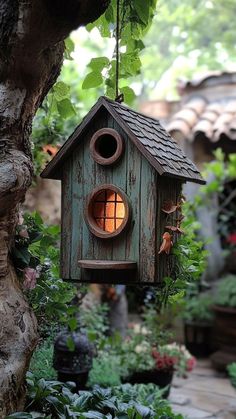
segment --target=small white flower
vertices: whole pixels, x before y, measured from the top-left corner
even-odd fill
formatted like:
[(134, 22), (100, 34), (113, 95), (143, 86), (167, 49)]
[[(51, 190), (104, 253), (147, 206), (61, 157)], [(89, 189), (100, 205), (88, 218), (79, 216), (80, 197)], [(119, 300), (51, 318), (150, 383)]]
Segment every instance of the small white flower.
[(138, 322), (136, 325), (135, 323), (133, 330), (135, 334), (139, 334), (141, 331), (141, 326)]
[(135, 350), (135, 352), (139, 354), (145, 352), (147, 352), (148, 348), (148, 347), (144, 342), (143, 344), (137, 345), (134, 350)]
[(150, 330), (149, 330), (145, 327), (143, 326), (141, 329), (141, 334), (145, 336), (150, 334), (151, 333)]

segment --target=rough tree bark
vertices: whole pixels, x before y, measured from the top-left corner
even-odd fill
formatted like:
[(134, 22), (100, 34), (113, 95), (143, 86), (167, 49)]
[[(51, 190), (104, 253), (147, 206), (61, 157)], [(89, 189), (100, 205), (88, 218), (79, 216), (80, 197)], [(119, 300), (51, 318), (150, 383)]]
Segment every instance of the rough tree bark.
[(22, 409), (24, 400), (24, 379), (31, 355), (37, 343), (37, 327), (35, 318), (23, 296), (22, 292), (9, 256), (10, 251), (14, 238), (14, 232), (18, 219), (18, 211), (20, 203), (24, 200), (25, 193), (30, 184), (33, 171), (32, 160), (30, 148), (30, 138), (32, 120), (43, 99), (58, 77), (62, 63), (64, 47), (64, 40), (73, 29), (93, 21), (104, 12), (110, 0), (0, 0), (0, 158), (0, 418), (4, 418), (10, 412)]

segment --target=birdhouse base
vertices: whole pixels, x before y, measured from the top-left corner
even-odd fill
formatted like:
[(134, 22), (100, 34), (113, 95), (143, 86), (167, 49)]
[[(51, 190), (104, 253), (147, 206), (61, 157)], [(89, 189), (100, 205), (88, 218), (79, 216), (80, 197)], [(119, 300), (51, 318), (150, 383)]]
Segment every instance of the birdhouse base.
[(79, 260), (78, 264), (81, 269), (81, 282), (104, 283), (113, 283), (111, 284), (120, 283), (133, 283), (137, 282), (137, 263), (133, 261), (119, 261), (97, 260)]

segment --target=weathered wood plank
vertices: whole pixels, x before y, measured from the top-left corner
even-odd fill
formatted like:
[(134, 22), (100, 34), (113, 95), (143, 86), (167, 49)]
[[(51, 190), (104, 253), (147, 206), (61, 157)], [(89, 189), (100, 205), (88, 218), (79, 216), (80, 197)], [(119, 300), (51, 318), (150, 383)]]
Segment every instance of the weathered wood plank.
[(132, 208), (132, 217), (130, 226), (127, 231), (126, 244), (126, 260), (134, 260), (138, 262), (138, 269), (137, 274), (139, 277), (139, 261), (140, 239), (140, 219), (141, 197), (141, 163), (142, 157), (139, 151), (131, 141), (128, 141), (126, 150), (127, 156), (127, 194), (130, 200)]
[(84, 213), (83, 181), (84, 175), (83, 166), (84, 168), (83, 151), (83, 144), (82, 144), (76, 148), (72, 156), (72, 179), (71, 177), (72, 185), (72, 238), (71, 261), (71, 278), (76, 279), (74, 278), (80, 279), (81, 275), (81, 270), (78, 266), (78, 260), (82, 258), (83, 252), (83, 235)]
[[(101, 239), (94, 236), (94, 258), (98, 260), (100, 259), (111, 260), (112, 258), (112, 240), (106, 239)], [(95, 181), (95, 185), (98, 187), (104, 184), (108, 184), (112, 183), (112, 166), (108, 165), (109, 166), (100, 165), (94, 161)], [(96, 121), (95, 129), (98, 130), (105, 127), (110, 127), (108, 123), (108, 115), (107, 113), (103, 115), (103, 118)]]
[[(124, 148), (123, 153), (121, 157), (117, 163), (113, 165), (112, 182), (114, 185), (120, 187), (127, 195), (127, 187), (126, 174), (127, 170), (128, 150), (128, 140), (127, 136), (114, 119), (110, 115), (109, 124), (116, 130), (120, 133), (124, 142)], [(126, 238), (127, 232), (131, 226), (128, 225), (124, 231), (118, 236), (113, 240), (113, 260), (119, 260), (126, 259)]]
[[(83, 195), (84, 203), (83, 202), (84, 208), (87, 202), (89, 196), (93, 190), (96, 185), (95, 176), (96, 176), (95, 171), (95, 163), (90, 154), (89, 145), (89, 140), (92, 136), (95, 131), (94, 129), (90, 129), (88, 133), (84, 142), (83, 153), (83, 165), (84, 169), (83, 186)], [(90, 231), (85, 221), (83, 224), (83, 259), (94, 259), (94, 235)], [(84, 220), (84, 213), (83, 218)]]
[(156, 239), (158, 226), (156, 224), (156, 209), (157, 199), (156, 180), (157, 174), (151, 165), (142, 156), (141, 175), (141, 196), (140, 219), (140, 282), (154, 282), (156, 269)]
[(62, 183), (61, 202), (62, 210), (61, 233), (61, 258), (60, 265), (61, 277), (64, 279), (70, 279), (71, 252), (71, 243), (72, 221), (72, 184), (71, 180), (72, 166), (71, 159), (68, 159), (64, 164), (62, 170)]

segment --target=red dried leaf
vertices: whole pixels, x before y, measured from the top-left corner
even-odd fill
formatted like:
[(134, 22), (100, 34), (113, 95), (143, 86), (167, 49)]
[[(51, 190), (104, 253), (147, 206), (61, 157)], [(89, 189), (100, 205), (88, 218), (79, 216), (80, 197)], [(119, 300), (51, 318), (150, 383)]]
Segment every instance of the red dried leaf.
[(181, 228), (177, 226), (178, 227), (174, 226), (165, 226), (165, 228), (177, 233), (182, 234), (184, 234), (184, 232)]
[(170, 214), (176, 211), (178, 207), (178, 205), (175, 205), (173, 201), (169, 200), (171, 201), (164, 201), (162, 209), (162, 211), (168, 214)]

